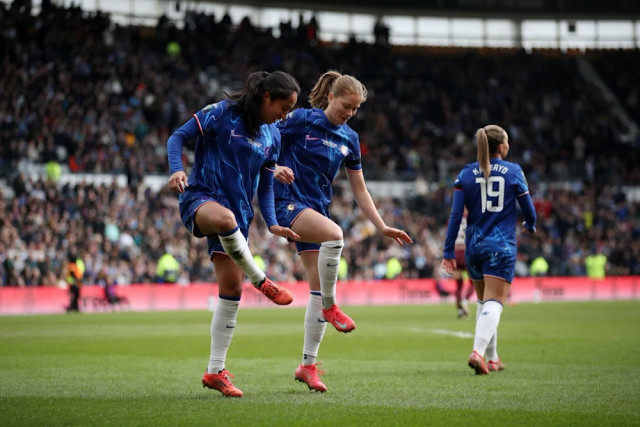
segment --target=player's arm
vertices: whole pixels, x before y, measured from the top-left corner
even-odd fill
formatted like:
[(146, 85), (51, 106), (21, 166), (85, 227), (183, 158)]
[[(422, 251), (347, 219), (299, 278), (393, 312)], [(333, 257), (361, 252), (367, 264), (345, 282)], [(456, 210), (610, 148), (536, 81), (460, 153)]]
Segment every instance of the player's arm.
[(187, 142), (196, 137), (202, 132), (197, 118), (195, 116), (174, 132), (169, 138), (167, 142), (167, 153), (170, 171), (171, 175), (169, 179), (169, 189), (182, 193), (188, 185), (188, 181), (182, 162), (182, 148)]
[(536, 226), (537, 217), (535, 209), (529, 192), (525, 193), (527, 194), (519, 195), (517, 198), (519, 204), (526, 222), (523, 223), (523, 229), (531, 233), (535, 233), (536, 229), (535, 224)]
[(402, 245), (405, 243), (413, 243), (412, 240), (404, 230), (388, 227), (380, 216), (366, 185), (363, 175), (362, 170), (355, 170), (347, 169), (348, 173), (348, 178), (352, 192), (360, 208), (374, 225), (384, 236), (392, 238)]
[[(286, 118), (276, 123), (276, 126), (281, 136), (282, 145), (291, 144), (296, 137), (300, 137), (304, 133), (305, 113), (305, 109), (296, 109), (288, 114)], [(284, 184), (290, 184), (295, 180), (295, 176), (291, 168), (284, 166), (276, 165), (274, 178), (278, 181)]]
[(273, 183), (275, 168), (276, 166), (275, 161), (270, 161), (261, 168), (258, 190), (258, 200), (261, 212), (262, 215), (271, 233), (294, 240), (299, 239), (299, 236), (289, 228), (278, 225), (276, 218), (273, 187)]
[(453, 196), (452, 207), (447, 228), (445, 244), (441, 266), (447, 273), (452, 274), (457, 267), (455, 257), (455, 241), (457, 236), (464, 211), (464, 194), (461, 188), (455, 188)]
[(535, 227), (537, 218), (534, 206), (531, 199), (527, 181), (521, 168), (518, 165), (518, 169), (516, 172), (516, 189), (517, 199), (524, 216), (525, 220), (523, 224), (523, 231), (527, 231), (531, 233), (535, 233), (536, 229)]

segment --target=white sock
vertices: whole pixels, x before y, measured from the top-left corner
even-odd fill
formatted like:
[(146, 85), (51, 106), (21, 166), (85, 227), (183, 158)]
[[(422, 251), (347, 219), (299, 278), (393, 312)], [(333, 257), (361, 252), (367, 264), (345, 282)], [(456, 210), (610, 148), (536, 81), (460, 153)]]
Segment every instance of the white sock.
[(484, 302), (480, 300), (477, 300), (476, 320), (476, 324), (478, 320), (482, 311)]
[(338, 275), (341, 254), (344, 244), (344, 240), (335, 240), (322, 242), (319, 250), (318, 265), (318, 270), (321, 288), (322, 304), (324, 309), (328, 309), (335, 304), (336, 288), (336, 283)]
[[(485, 354), (486, 357), (488, 361), (497, 361), (499, 360), (497, 352), (497, 328), (496, 331), (492, 337), (486, 349)], [(482, 310), (482, 306), (478, 308), (477, 318), (480, 317), (478, 313)]]
[(496, 333), (502, 310), (502, 305), (500, 302), (491, 299), (484, 302), (482, 309), (479, 310), (480, 314), (477, 320), (474, 343), (474, 351), (478, 352), (480, 355), (484, 356), (487, 347), (492, 337)]
[(256, 264), (250, 251), (246, 240), (244, 236), (237, 226), (235, 229), (228, 233), (218, 235), (221, 243), (225, 251), (232, 259), (245, 273), (248, 277), (250, 281), (254, 286), (262, 282), (266, 275)]
[(210, 331), (211, 333), (211, 351), (207, 371), (209, 374), (217, 373), (225, 368), (226, 355), (231, 342), (236, 325), (236, 321), (240, 299), (228, 299), (224, 297), (219, 297), (216, 309), (213, 315)]
[(496, 362), (500, 359), (499, 358), (497, 351), (497, 329), (496, 331), (492, 337), (487, 347), (486, 352), (485, 354), (488, 361), (492, 361)]
[(319, 291), (311, 291), (307, 307), (304, 326), (305, 328), (302, 365), (310, 365), (316, 363), (316, 359), (321, 341), (325, 332), (326, 324), (322, 315), (322, 297)]

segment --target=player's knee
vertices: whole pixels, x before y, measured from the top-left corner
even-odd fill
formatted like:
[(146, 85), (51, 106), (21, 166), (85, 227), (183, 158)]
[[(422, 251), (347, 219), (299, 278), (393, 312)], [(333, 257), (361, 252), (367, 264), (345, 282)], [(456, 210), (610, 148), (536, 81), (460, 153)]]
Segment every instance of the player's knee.
[(214, 220), (217, 228), (222, 232), (226, 232), (234, 229), (238, 226), (234, 215), (231, 211), (227, 210), (227, 211), (223, 212), (216, 216)]
[(343, 245), (343, 232), (341, 228), (337, 226), (332, 228), (328, 234), (327, 234), (325, 242), (331, 241), (334, 242), (342, 242), (342, 247)]

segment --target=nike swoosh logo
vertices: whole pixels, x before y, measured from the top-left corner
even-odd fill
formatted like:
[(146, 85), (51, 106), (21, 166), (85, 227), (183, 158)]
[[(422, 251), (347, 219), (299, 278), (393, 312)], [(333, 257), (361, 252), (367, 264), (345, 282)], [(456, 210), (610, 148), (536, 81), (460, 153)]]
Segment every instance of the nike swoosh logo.
[(334, 264), (329, 264), (328, 262), (327, 266), (330, 267), (336, 266), (340, 265), (338, 263)]
[(326, 320), (320, 318), (316, 319), (318, 320), (318, 322), (322, 323), (326, 323)]
[(226, 328), (232, 329), (236, 327), (234, 326), (232, 326), (226, 325)]
[(315, 137), (311, 137), (310, 135), (306, 135), (306, 140), (317, 140), (320, 138)]
[(342, 323), (336, 321), (336, 323), (339, 327), (344, 329), (344, 327), (345, 329), (347, 325), (346, 323), (342, 324)]

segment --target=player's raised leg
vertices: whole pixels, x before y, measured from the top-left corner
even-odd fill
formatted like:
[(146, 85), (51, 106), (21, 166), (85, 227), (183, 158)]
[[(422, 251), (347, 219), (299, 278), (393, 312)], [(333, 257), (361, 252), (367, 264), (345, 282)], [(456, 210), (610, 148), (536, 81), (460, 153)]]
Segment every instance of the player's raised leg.
[(286, 289), (273, 283), (256, 264), (249, 249), (246, 238), (238, 226), (234, 214), (230, 210), (215, 202), (210, 202), (202, 205), (196, 213), (195, 218), (198, 229), (206, 236), (217, 235), (225, 252), (246, 275), (251, 283), (270, 300), (279, 305), (286, 305), (291, 303), (293, 298), (290, 292)]

